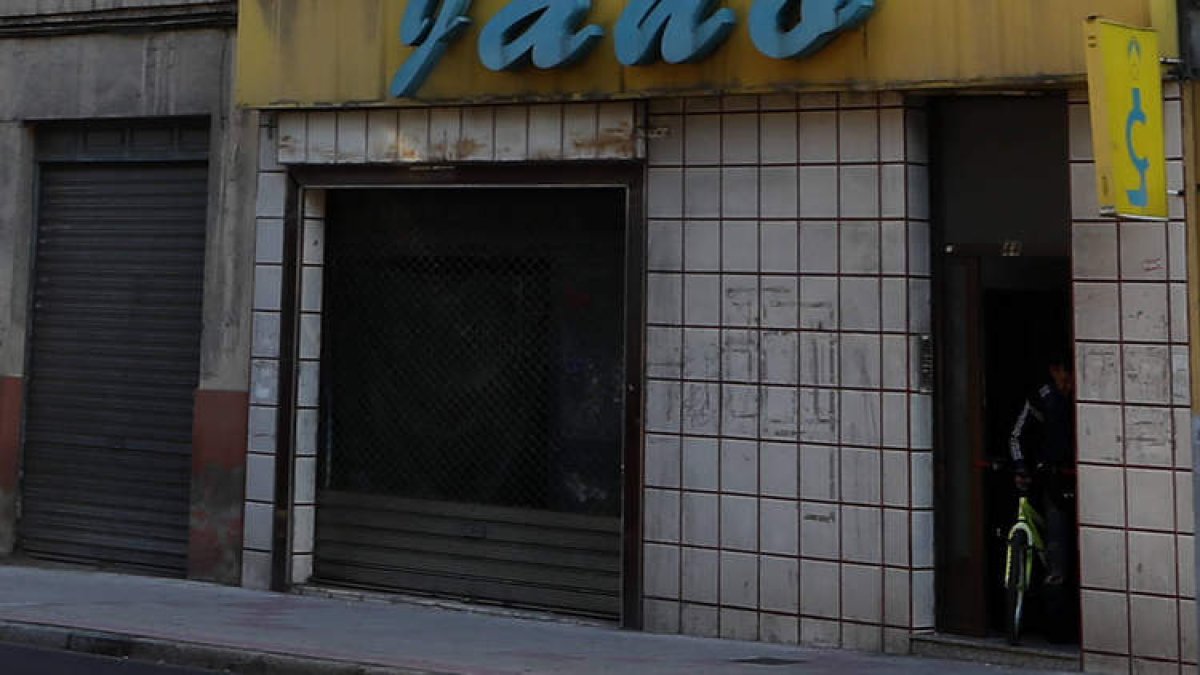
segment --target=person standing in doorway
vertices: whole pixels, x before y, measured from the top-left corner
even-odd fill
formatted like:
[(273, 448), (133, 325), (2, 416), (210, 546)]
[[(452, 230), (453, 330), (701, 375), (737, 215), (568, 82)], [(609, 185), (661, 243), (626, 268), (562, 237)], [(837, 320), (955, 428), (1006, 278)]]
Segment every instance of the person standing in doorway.
[(1044, 587), (1047, 637), (1054, 641), (1067, 641), (1073, 638), (1075, 619), (1071, 577), (1074, 546), (1075, 448), (1073, 389), (1074, 381), (1070, 358), (1066, 355), (1056, 355), (1047, 362), (1047, 379), (1025, 402), (1012, 429), (1009, 444), (1017, 489), (1030, 495), (1035, 507), (1045, 518), (1046, 574)]

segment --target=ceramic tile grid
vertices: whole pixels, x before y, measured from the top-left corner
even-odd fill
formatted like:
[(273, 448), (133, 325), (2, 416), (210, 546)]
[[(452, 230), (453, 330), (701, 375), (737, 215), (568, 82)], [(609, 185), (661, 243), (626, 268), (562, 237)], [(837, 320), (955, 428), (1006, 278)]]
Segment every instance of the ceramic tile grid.
[(318, 410), (321, 344), (326, 191), (318, 189), (304, 189), (302, 193), (302, 230), (299, 302), (300, 306), (294, 443), (290, 579), (292, 583), (306, 583), (312, 575), (315, 532), (315, 498), (317, 487)]
[[(291, 583), (306, 583), (312, 575), (315, 528), (315, 497), (317, 482), (318, 411), (321, 340), (321, 310), (324, 252), (325, 213), (325, 190), (303, 190), (301, 195), (303, 228), (300, 256), (299, 330), (295, 380), (294, 452), (290, 460), (293, 476), (290, 499), (292, 528), (289, 538), (289, 574)], [(259, 311), (256, 307), (253, 382), (256, 394), (251, 409), (251, 453), (247, 475), (248, 513), (274, 510), (275, 460), (286, 455), (276, 450), (277, 392), (271, 400), (257, 398), (258, 382), (277, 391), (279, 378), (280, 311)], [(264, 525), (257, 537), (246, 536), (243, 585), (261, 587), (269, 585), (271, 541), (270, 525)], [(282, 257), (263, 253), (260, 236), (259, 263), (273, 267)], [(259, 227), (264, 227), (264, 219), (260, 218)]]
[(288, 180), (284, 168), (275, 161), (275, 129), (270, 115), (263, 115), (260, 130), (260, 148), (256, 216), (255, 279), (253, 293), (253, 337), (251, 359), (251, 383), (242, 581), (243, 586), (261, 589), (269, 588), (271, 580), (271, 558), (275, 496), (275, 476), (279, 393), (280, 337), (284, 244), (284, 216)]
[(302, 238), (300, 256), (300, 322), (295, 385), (294, 452), (290, 458), (278, 448), (277, 431), (279, 408), (281, 312), (284, 248), (284, 216), (287, 185), (286, 168), (274, 161), (276, 130), (268, 119), (262, 129), (258, 200), (254, 318), (254, 339), (252, 349), (250, 431), (247, 474), (246, 531), (243, 552), (243, 586), (258, 588), (270, 587), (273, 513), (276, 504), (275, 485), (276, 461), (290, 461), (294, 475), (290, 498), (292, 522), (289, 565), (291, 582), (303, 583), (311, 577), (315, 518), (317, 417), (317, 394), (319, 385), (320, 317), (325, 215), (325, 191), (305, 190), (301, 197)]
[[(1086, 92), (1073, 92), (1070, 105), (1075, 317), (1078, 401), (1079, 497), (1084, 666), (1088, 671), (1129, 673), (1156, 672), (1196, 672), (1196, 625), (1188, 347), (1185, 200), (1172, 195), (1169, 222), (1120, 221), (1098, 217)], [(1178, 86), (1168, 85), (1165, 102), (1168, 160), (1168, 188), (1179, 189), (1184, 185), (1181, 138), (1183, 125)]]
[(930, 397), (919, 391), (914, 355), (918, 335), (930, 332), (928, 177), (924, 110), (896, 95), (855, 94), (708, 98), (651, 101), (648, 119), (648, 298), (644, 521), (645, 626), (653, 631), (906, 652), (911, 632), (933, 627), (933, 537)]

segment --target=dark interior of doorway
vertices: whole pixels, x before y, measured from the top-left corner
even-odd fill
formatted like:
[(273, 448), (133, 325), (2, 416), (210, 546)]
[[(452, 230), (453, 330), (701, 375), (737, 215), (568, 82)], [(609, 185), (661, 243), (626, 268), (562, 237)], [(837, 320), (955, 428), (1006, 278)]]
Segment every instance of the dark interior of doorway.
[[(930, 110), (934, 232), (937, 349), (936, 434), (937, 619), (939, 632), (980, 637), (1001, 634), (1005, 628), (1003, 578), (1004, 535), (1016, 516), (1016, 497), (1009, 460), (1008, 437), (1025, 399), (1046, 381), (1046, 363), (1052, 355), (1070, 354), (1071, 337), (1069, 164), (1066, 102), (1060, 95), (951, 97), (932, 101)], [(1036, 641), (1048, 626), (1078, 626), (1077, 615), (1046, 617), (1036, 603), (1028, 627)], [(1056, 637), (1074, 640), (1074, 629)], [(1076, 574), (1069, 594), (1077, 598)]]
[[(1063, 318), (1070, 316), (1070, 297), (1063, 289), (1069, 281), (1069, 261), (1058, 258), (1030, 259), (1001, 259), (985, 262), (982, 305), (985, 396), (984, 416), (985, 450), (989, 471), (984, 478), (985, 577), (990, 580), (1002, 580), (1004, 572), (1004, 534), (1013, 522), (1017, 495), (1006, 464), (1009, 453), (1008, 440), (1014, 423), (1027, 397), (1046, 381), (1045, 364), (1070, 340), (1069, 325)], [(989, 583), (988, 588), (988, 619), (990, 632), (1005, 631), (1005, 597), (1000, 583)], [(1047, 633), (1052, 627), (1047, 622), (1053, 619), (1042, 613), (1033, 615), (1042, 624), (1029, 626), (1036, 632)]]

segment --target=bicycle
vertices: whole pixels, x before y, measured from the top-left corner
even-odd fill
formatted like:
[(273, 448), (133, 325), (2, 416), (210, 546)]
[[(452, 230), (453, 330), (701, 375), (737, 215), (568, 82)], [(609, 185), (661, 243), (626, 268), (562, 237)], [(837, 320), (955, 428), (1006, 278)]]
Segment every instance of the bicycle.
[(1041, 534), (1046, 522), (1033, 506), (1027, 493), (1023, 492), (1019, 495), (1017, 521), (1008, 531), (1004, 579), (1006, 590), (1006, 619), (1009, 644), (1017, 645), (1020, 640), (1026, 595), (1032, 586), (1035, 553), (1043, 569), (1048, 568), (1045, 543)]

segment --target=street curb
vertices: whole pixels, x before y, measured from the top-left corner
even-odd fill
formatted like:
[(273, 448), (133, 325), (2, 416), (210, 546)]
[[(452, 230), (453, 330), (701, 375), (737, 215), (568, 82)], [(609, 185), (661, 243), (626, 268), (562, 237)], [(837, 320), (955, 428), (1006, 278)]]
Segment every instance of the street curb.
[(39, 648), (82, 653), (166, 665), (221, 671), (246, 675), (449, 675), (444, 672), (421, 669), (401, 668), (285, 654), (233, 647), (178, 641), (62, 626), (0, 620), (0, 642)]

